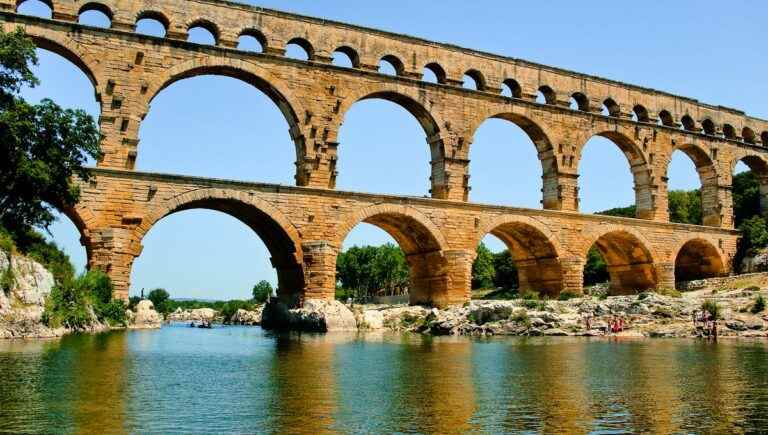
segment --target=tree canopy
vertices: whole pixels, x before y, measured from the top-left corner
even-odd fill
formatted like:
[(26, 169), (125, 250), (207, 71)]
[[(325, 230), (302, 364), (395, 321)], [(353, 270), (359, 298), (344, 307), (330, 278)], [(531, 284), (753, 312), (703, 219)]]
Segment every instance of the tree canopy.
[(339, 286), (357, 298), (369, 298), (375, 296), (386, 296), (399, 295), (407, 293), (409, 284), (409, 271), (404, 254), (398, 246), (389, 243), (381, 246), (369, 246), (361, 247), (355, 246), (340, 254), (337, 259), (337, 278)]
[(0, 32), (0, 224), (14, 235), (23, 235), (35, 227), (47, 229), (54, 220), (54, 208), (63, 209), (73, 207), (79, 199), (79, 190), (73, 180), (73, 175), (88, 180), (89, 172), (84, 166), (88, 159), (100, 157), (100, 137), (97, 126), (92, 117), (81, 110), (63, 109), (48, 98), (37, 104), (29, 104), (20, 97), (21, 90), (26, 87), (34, 87), (39, 83), (30, 68), (37, 63), (34, 43), (19, 29), (13, 32)]

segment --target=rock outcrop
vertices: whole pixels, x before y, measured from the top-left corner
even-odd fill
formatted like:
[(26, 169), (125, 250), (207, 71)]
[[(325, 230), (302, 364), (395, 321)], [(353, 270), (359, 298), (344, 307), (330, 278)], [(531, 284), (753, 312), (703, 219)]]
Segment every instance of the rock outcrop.
[(155, 310), (152, 302), (148, 300), (143, 300), (138, 303), (135, 314), (129, 311), (128, 318), (130, 329), (157, 329), (161, 327), (163, 322), (162, 316)]
[(264, 306), (258, 306), (254, 311), (250, 311), (242, 309), (238, 309), (236, 313), (232, 317), (229, 322), (234, 325), (244, 325), (253, 326), (260, 325), (262, 321), (262, 313), (264, 309)]
[(168, 321), (185, 322), (192, 322), (207, 321), (212, 322), (217, 318), (217, 313), (214, 309), (208, 308), (203, 308), (188, 310), (184, 310), (179, 308), (168, 316)]
[(265, 329), (313, 332), (357, 331), (357, 322), (352, 311), (339, 301), (307, 300), (301, 308), (295, 309), (290, 309), (282, 303), (274, 300), (265, 305), (262, 317), (262, 325)]

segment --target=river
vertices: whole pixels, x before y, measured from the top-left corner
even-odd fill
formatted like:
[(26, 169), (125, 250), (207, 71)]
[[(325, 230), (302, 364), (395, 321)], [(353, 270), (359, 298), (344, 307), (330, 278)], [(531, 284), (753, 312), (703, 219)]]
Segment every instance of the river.
[(441, 338), (393, 335), (273, 335), (258, 328), (222, 327), (204, 331), (177, 325), (154, 331), (133, 331), (71, 336), (55, 341), (0, 341), (0, 432), (59, 433), (208, 433), (212, 432), (261, 433), (519, 433), (754, 432), (768, 429), (768, 343), (756, 341), (630, 340), (555, 338)]

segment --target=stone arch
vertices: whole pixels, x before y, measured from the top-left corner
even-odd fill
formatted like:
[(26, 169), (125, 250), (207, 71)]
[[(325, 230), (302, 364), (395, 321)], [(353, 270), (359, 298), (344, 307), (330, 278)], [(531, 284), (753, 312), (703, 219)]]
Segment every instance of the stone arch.
[(94, 10), (102, 13), (108, 17), (111, 23), (114, 17), (114, 13), (110, 7), (103, 3), (94, 1), (83, 4), (78, 11), (78, 17), (85, 12)]
[(580, 253), (581, 257), (586, 259), (589, 250), (593, 246), (597, 247), (606, 263), (610, 279), (610, 294), (633, 294), (657, 287), (659, 278), (655, 267), (656, 259), (651, 247), (653, 246), (640, 232), (628, 226), (612, 225), (596, 225), (583, 233), (585, 242)]
[[(30, 37), (37, 47), (43, 49), (50, 51), (64, 58), (76, 66), (83, 72), (93, 85), (98, 100), (98, 94), (101, 92), (100, 85), (102, 81), (100, 77), (101, 73), (101, 68), (99, 60), (85, 49), (82, 45), (67, 37), (63, 37), (58, 33), (51, 32), (39, 33), (33, 28), (25, 28), (26, 35)], [(8, 31), (12, 29), (11, 25), (5, 24), (5, 30)]]
[(475, 69), (470, 69), (463, 74), (473, 80), (475, 84), (475, 90), (480, 91), (485, 91), (487, 88), (487, 83), (485, 77), (479, 70)]
[(605, 138), (611, 141), (625, 156), (628, 162), (633, 178), (635, 193), (635, 204), (637, 209), (637, 213), (636, 217), (643, 219), (653, 219), (655, 215), (655, 204), (652, 193), (652, 171), (643, 152), (634, 140), (619, 131), (613, 130), (603, 130), (594, 134), (585, 142), (579, 148), (577, 160), (580, 166), (585, 146), (589, 140), (597, 136)]
[(137, 13), (135, 20), (135, 24), (144, 19), (155, 20), (162, 24), (165, 30), (165, 37), (171, 27), (171, 23), (169, 18), (163, 13), (159, 11), (153, 10), (142, 10)]
[(575, 103), (575, 109), (580, 111), (589, 112), (590, 110), (590, 103), (588, 97), (584, 93), (580, 92), (574, 92), (571, 97)]
[(717, 166), (710, 156), (708, 152), (698, 144), (688, 143), (684, 143), (673, 147), (668, 158), (665, 171), (665, 179), (668, 179), (668, 172), (671, 162), (673, 153), (678, 150), (685, 154), (694, 164), (699, 175), (701, 187), (702, 213), (702, 224), (708, 226), (721, 226), (719, 191), (718, 183), (719, 175)]
[(485, 221), (480, 226), (476, 234), (475, 245), (478, 245), (485, 235), (492, 234), (503, 242), (508, 248), (518, 270), (519, 292), (534, 291), (551, 297), (558, 295), (564, 288), (564, 275), (560, 260), (564, 251), (557, 237), (544, 225), (532, 218), (525, 216), (501, 215)]
[(238, 34), (238, 38), (245, 36), (249, 36), (254, 38), (261, 46), (261, 52), (266, 52), (268, 47), (268, 40), (262, 31), (256, 28), (252, 27), (248, 27), (241, 30)]
[(89, 269), (92, 265), (93, 255), (93, 246), (91, 236), (91, 230), (96, 227), (96, 218), (93, 212), (82, 204), (78, 204), (73, 207), (55, 207), (74, 224), (80, 234), (80, 243), (85, 248), (86, 254), (87, 266)]
[(289, 45), (296, 45), (300, 47), (306, 53), (307, 57), (307, 61), (311, 61), (314, 60), (315, 54), (315, 49), (311, 42), (304, 38), (300, 37), (296, 37), (291, 39), (286, 43), (286, 47)]
[(212, 21), (208, 19), (202, 18), (197, 18), (190, 21), (186, 24), (186, 28), (187, 32), (194, 28), (202, 28), (209, 32), (213, 37), (214, 41), (214, 45), (218, 45), (220, 41), (221, 36), (221, 32), (218, 25), (217, 25)]
[(165, 217), (178, 212), (195, 209), (204, 209), (222, 212), (239, 220), (250, 228), (261, 238), (271, 255), (271, 262), (278, 272), (278, 296), (289, 305), (297, 305), (302, 299), (305, 288), (305, 279), (303, 269), (303, 257), (301, 239), (297, 229), (285, 215), (268, 202), (251, 195), (247, 192), (231, 191), (220, 189), (201, 189), (187, 192), (168, 199), (152, 208), (134, 231), (135, 240), (139, 243), (154, 225)]
[(344, 45), (335, 49), (333, 53), (339, 52), (347, 56), (350, 61), (352, 68), (359, 68), (361, 64), (360, 63), (360, 58), (359, 54), (357, 50), (348, 45)]
[(696, 236), (679, 242), (673, 251), (673, 258), (675, 269), (675, 282), (681, 282), (723, 276), (727, 275), (726, 260), (721, 252), (712, 241)]
[(438, 84), (447, 84), (447, 74), (445, 70), (439, 63), (435, 62), (430, 62), (425, 65), (424, 69), (432, 72), (435, 76), (436, 80)]
[[(547, 134), (538, 123), (523, 115), (510, 112), (499, 112), (489, 116), (475, 117), (478, 121), (474, 124), (469, 126), (468, 130), (471, 134), (473, 138), (478, 130), (487, 119), (501, 119), (512, 123), (524, 131), (529, 138), (533, 143), (535, 147), (542, 166), (543, 192), (557, 191), (559, 182), (558, 178), (559, 170), (558, 161), (551, 142)], [(545, 197), (543, 204), (545, 209), (555, 209), (559, 208), (559, 204), (548, 202)], [(470, 145), (469, 154), (472, 145)]]
[(426, 216), (414, 208), (402, 205), (379, 204), (366, 207), (343, 216), (335, 232), (336, 238), (333, 243), (340, 250), (343, 242), (351, 230), (360, 223), (367, 223), (379, 227), (395, 239), (404, 253), (409, 266), (411, 278), (410, 299), (412, 304), (440, 305), (442, 301), (446, 299), (450, 285), (447, 273), (447, 264), (445, 255), (448, 245), (440, 229)]
[(646, 123), (650, 122), (650, 116), (648, 111), (644, 106), (640, 104), (636, 104), (633, 108), (633, 113), (636, 118), (636, 121)]
[[(55, 6), (54, 0), (40, 0), (42, 3), (49, 7), (53, 15), (54, 14), (59, 11), (53, 7)], [(15, 3), (15, 7), (14, 11), (18, 11), (18, 8), (24, 3), (29, 0), (16, 0)]]

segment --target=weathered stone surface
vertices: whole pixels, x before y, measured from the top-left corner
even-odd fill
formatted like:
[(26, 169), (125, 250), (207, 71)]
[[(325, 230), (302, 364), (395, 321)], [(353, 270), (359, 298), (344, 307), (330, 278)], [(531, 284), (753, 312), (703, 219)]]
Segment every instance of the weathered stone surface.
[(356, 315), (358, 329), (363, 330), (378, 330), (384, 328), (384, 316), (380, 310), (363, 310)]
[(129, 328), (134, 329), (156, 329), (161, 327), (163, 322), (162, 316), (154, 309), (153, 303), (149, 300), (142, 300), (137, 304), (136, 313), (132, 313), (130, 317)]
[(180, 308), (168, 315), (168, 320), (176, 322), (207, 321), (211, 322), (216, 319), (217, 313), (214, 309), (208, 308), (203, 308), (188, 310), (184, 310)]
[[(732, 230), (731, 168), (741, 159), (761, 174), (762, 192), (768, 192), (768, 153), (756, 143), (768, 144), (768, 123), (738, 111), (635, 86), (494, 55), (338, 23), (212, 0), (170, 0), (152, 3), (153, 15), (167, 17), (166, 39), (133, 34), (135, 19), (147, 12), (145, 1), (101, 0), (98, 5), (112, 17), (112, 29), (100, 29), (77, 24), (78, 13), (96, 6), (65, 0), (50, 0), (54, 20), (16, 15), (16, 0), (0, 0), (0, 21), (6, 31), (21, 25), (40, 44), (75, 62), (90, 78), (101, 101), (99, 119), (104, 154), (91, 181), (82, 184), (82, 202), (68, 213), (78, 225), (92, 264), (109, 271), (119, 296), (126, 299), (133, 260), (141, 253), (141, 241), (156, 222), (177, 210), (196, 207), (223, 210), (249, 225), (265, 239), (279, 274), (280, 301), (294, 308), (311, 299), (333, 300), (336, 282), (334, 262), (345, 237), (354, 226), (363, 221), (385, 228), (403, 245), (411, 268), (411, 302), (444, 308), (470, 301), (471, 267), (479, 241), (490, 231), (515, 247), (521, 288), (553, 296), (564, 291), (582, 292), (582, 269), (588, 248), (596, 243), (608, 251), (611, 294), (627, 294), (650, 288), (673, 288), (676, 281), (731, 273), (738, 234)], [(156, 95), (177, 80), (204, 74), (228, 75), (252, 84), (272, 97), (285, 115), (296, 150), (296, 187), (136, 173), (140, 127)], [(419, 119), (428, 141), (432, 198), (409, 198), (333, 191), (337, 175), (339, 132), (346, 114), (356, 101), (379, 97), (399, 104)], [(488, 118), (501, 118), (522, 127), (535, 145), (543, 170), (542, 211), (468, 204), (470, 187), (469, 157), (475, 132)], [(593, 136), (603, 136), (621, 148), (633, 173), (638, 220), (576, 214), (579, 205), (578, 168), (584, 147)], [(702, 180), (703, 227), (668, 224), (667, 168), (676, 149), (692, 157)], [(189, 25), (206, 16), (217, 37), (215, 47), (185, 42)], [(238, 37), (249, 23), (258, 23), (264, 54), (236, 50)], [(330, 67), (333, 52), (343, 45), (356, 54), (353, 68)], [(285, 58), (285, 46), (300, 34), (310, 62)], [(399, 55), (396, 77), (376, 73), (380, 58)], [(426, 65), (438, 71), (439, 83), (426, 85), (419, 80)], [(467, 70), (477, 79), (477, 91), (460, 87)], [(569, 97), (578, 97), (581, 111), (568, 108)], [(500, 96), (502, 86), (508, 86), (514, 98)], [(544, 103), (535, 102), (538, 90), (546, 94)]]
[(254, 311), (250, 311), (242, 309), (238, 309), (229, 322), (236, 325), (247, 325), (251, 326), (260, 325), (262, 321), (262, 314), (264, 307), (263, 305), (258, 307)]
[(265, 306), (262, 317), (262, 325), (265, 329), (288, 330), (312, 332), (330, 332), (357, 331), (357, 323), (354, 315), (350, 309), (340, 302), (336, 301), (316, 300), (307, 300), (300, 309), (290, 309), (284, 304), (277, 301), (272, 301)]

